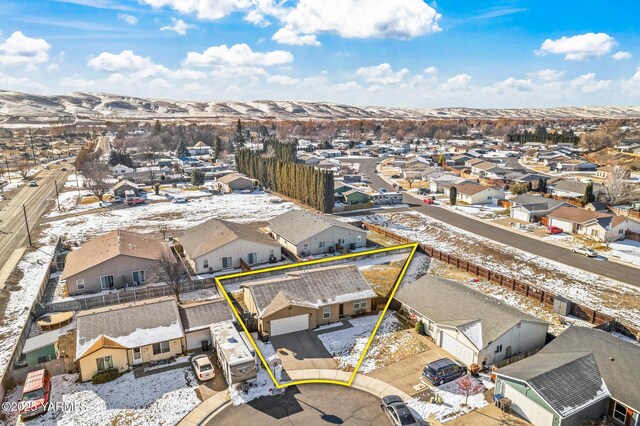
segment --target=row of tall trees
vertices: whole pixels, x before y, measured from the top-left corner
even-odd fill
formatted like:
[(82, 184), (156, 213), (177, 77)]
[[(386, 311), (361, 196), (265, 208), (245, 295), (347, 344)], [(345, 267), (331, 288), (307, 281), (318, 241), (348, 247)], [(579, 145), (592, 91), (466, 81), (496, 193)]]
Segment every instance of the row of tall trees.
[(508, 134), (505, 138), (505, 142), (510, 143), (518, 143), (523, 144), (529, 142), (538, 142), (550, 144), (569, 143), (576, 145), (580, 142), (580, 138), (576, 136), (570, 131), (559, 133), (548, 133), (543, 128), (543, 131), (530, 132), (526, 131), (522, 133)]
[(276, 154), (268, 155), (264, 152), (241, 149), (236, 154), (236, 165), (239, 172), (259, 181), (265, 187), (306, 204), (320, 211), (327, 213), (332, 212), (334, 205), (334, 184), (333, 173), (317, 169), (285, 159), (286, 148), (276, 148), (279, 143), (273, 143), (268, 145), (274, 152), (279, 151), (282, 158)]

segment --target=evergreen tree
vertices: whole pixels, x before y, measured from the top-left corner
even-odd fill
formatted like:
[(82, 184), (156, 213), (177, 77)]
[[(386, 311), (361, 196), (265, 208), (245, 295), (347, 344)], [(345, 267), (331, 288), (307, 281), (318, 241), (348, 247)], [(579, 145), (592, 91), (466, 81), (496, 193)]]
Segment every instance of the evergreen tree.
[(160, 120), (156, 120), (154, 124), (154, 134), (158, 134), (161, 133), (162, 129), (162, 126)]
[(450, 204), (453, 205), (455, 205), (457, 201), (457, 188), (454, 186), (450, 188), (449, 193)]
[(190, 156), (189, 155), (185, 141), (181, 138), (175, 151), (175, 156), (178, 158), (186, 156)]
[(595, 201), (595, 197), (593, 191), (593, 183), (589, 182), (585, 188), (584, 195), (583, 194), (582, 204), (585, 205), (594, 201)]
[(222, 139), (218, 136), (216, 136), (214, 140), (213, 149), (214, 154), (214, 158), (217, 159), (219, 158), (219, 154), (222, 152), (223, 148)]
[(237, 147), (241, 148), (245, 146), (246, 142), (245, 136), (243, 131), (243, 127), (240, 119), (237, 120), (236, 128), (235, 143)]
[(203, 171), (199, 169), (193, 169), (191, 175), (191, 182), (192, 186), (197, 187), (201, 186), (204, 184), (205, 180), (205, 175)]
[(546, 187), (544, 179), (541, 176), (538, 181), (537, 190), (540, 192), (546, 192)]

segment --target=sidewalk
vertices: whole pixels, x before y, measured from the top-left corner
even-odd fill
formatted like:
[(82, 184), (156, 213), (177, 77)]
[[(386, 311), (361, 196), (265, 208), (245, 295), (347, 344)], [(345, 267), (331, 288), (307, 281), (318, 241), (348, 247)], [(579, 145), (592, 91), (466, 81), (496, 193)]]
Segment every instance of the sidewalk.
[(20, 247), (22, 248), (15, 249), (7, 261), (0, 270), (0, 289), (4, 288), (6, 282), (25, 252), (27, 247)]

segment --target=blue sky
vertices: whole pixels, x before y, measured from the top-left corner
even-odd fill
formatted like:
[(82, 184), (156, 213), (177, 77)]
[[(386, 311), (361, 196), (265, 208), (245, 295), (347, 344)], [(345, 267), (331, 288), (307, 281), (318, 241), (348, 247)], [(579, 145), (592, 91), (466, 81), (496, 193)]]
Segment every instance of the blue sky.
[(631, 0), (614, 2), (596, 1), (441, 0), (436, 3), (419, 0), (98, 0), (4, 0), (0, 5), (0, 89), (53, 94), (85, 91), (188, 100), (236, 100), (273, 99), (326, 101), (365, 105), (420, 107), (540, 107), (594, 105), (637, 105), (640, 100), (640, 44), (638, 19), (640, 2)]

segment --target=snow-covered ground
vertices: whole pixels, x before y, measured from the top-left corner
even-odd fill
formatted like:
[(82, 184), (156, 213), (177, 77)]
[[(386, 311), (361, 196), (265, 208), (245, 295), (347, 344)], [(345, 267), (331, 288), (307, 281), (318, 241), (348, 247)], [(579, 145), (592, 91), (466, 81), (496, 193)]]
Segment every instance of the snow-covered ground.
[(494, 385), (487, 376), (482, 376), (478, 378), (470, 377), (477, 385), (476, 393), (469, 395), (468, 400), (464, 391), (458, 387), (463, 378), (452, 381), (440, 386), (436, 387), (436, 392), (443, 400), (442, 404), (437, 404), (413, 398), (407, 402), (408, 407), (416, 412), (422, 419), (426, 420), (432, 415), (441, 423), (455, 419), (477, 408), (481, 408), (488, 405), (483, 393), (486, 390), (494, 387)]
[[(29, 421), (29, 425), (50, 425), (54, 424), (75, 426), (96, 425), (175, 425), (201, 402), (196, 393), (198, 385), (190, 367), (153, 374), (136, 379), (133, 373), (126, 373), (114, 381), (98, 385), (87, 383), (79, 383), (77, 374), (56, 375), (52, 378), (51, 403), (64, 403), (66, 410), (50, 410), (46, 413)], [(6, 395), (9, 402), (19, 401), (23, 387), (19, 386)], [(19, 419), (16, 412), (6, 413), (6, 424), (23, 424)]]
[(416, 212), (402, 212), (365, 216), (363, 220), (386, 226), (393, 232), (434, 247), (511, 277), (530, 282), (544, 289), (565, 297), (575, 302), (621, 319), (636, 327), (640, 327), (640, 289), (619, 281), (613, 280), (532, 254), (512, 247), (503, 245), (436, 220)]
[(501, 206), (483, 205), (459, 205), (451, 206), (451, 205), (442, 203), (441, 206), (444, 208), (468, 215), (469, 215), (485, 219), (493, 219), (503, 217), (505, 216), (500, 214), (505, 211), (505, 208)]
[[(229, 392), (233, 405), (239, 405), (247, 403), (257, 398), (265, 396), (270, 396), (281, 392), (276, 387), (270, 376), (261, 363), (258, 368), (257, 378), (255, 383), (251, 385), (247, 392), (242, 391), (239, 387), (233, 385), (229, 387)], [(275, 350), (270, 342), (264, 343), (257, 338), (257, 334), (253, 333), (253, 337), (261, 353), (271, 368), (276, 379), (280, 384), (281, 380), (282, 366), (278, 358)]]
[[(640, 243), (629, 239), (625, 239), (611, 243), (608, 250), (599, 249), (599, 254), (607, 258), (613, 258), (625, 263), (640, 266)], [(585, 245), (580, 239), (576, 239), (572, 235), (562, 234), (552, 235), (543, 239), (562, 244), (568, 247), (577, 247)]]

